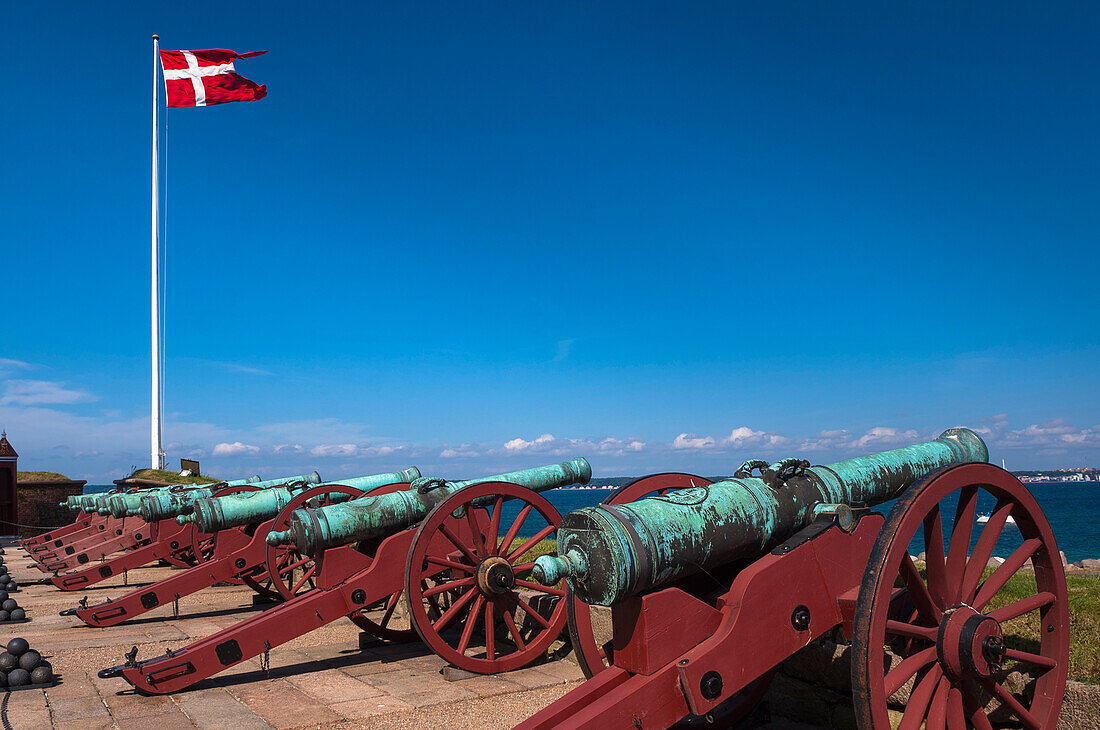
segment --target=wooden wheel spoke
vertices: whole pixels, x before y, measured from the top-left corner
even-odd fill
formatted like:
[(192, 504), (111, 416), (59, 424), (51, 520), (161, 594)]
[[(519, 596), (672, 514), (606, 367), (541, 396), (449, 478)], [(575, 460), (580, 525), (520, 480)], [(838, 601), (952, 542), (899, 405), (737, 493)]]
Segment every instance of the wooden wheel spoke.
[(952, 530), (945, 567), (946, 577), (949, 593), (947, 598), (952, 605), (960, 601), (959, 591), (963, 580), (976, 512), (978, 491), (977, 486), (969, 485), (961, 489)]
[(549, 629), (551, 625), (548, 620), (543, 617), (513, 591), (506, 594), (508, 598), (519, 605), (529, 617), (545, 629)]
[[(486, 547), (482, 542), (483, 536), (474, 521), (473, 516), (473, 506), (468, 504), (465, 507), (465, 513), (464, 518), (472, 538), (474, 554), (479, 558), (488, 556)], [(478, 562), (478, 559), (473, 562)]]
[(485, 613), (483, 621), (484, 625), (486, 652), (486, 656), (490, 661), (496, 659), (495, 646), (495, 624), (493, 616), (495, 608), (495, 604), (491, 601), (485, 601)]
[(939, 506), (937, 503), (923, 520), (923, 526), (926, 556), (927, 585), (934, 602), (941, 607), (947, 606), (946, 560), (944, 550), (942, 523)]
[(469, 646), (475, 626), (478, 621), (481, 617), (481, 606), (486, 602), (484, 597), (479, 594), (468, 615), (466, 624), (463, 629), (457, 648), (458, 654), (465, 654)]
[(1043, 656), (1013, 649), (1007, 649), (1005, 653), (1005, 658), (1029, 664), (1047, 670), (1055, 668), (1058, 663), (1053, 659)]
[(526, 519), (533, 509), (533, 504), (526, 504), (521, 510), (506, 533), (496, 554), (506, 554)]
[(916, 684), (906, 705), (899, 730), (918, 730), (925, 719), (934, 694), (943, 675), (941, 670), (937, 664), (932, 664), (930, 669)]
[(498, 554), (498, 537), (500, 521), (502, 516), (504, 498), (503, 495), (498, 495), (491, 512), (490, 524), (487, 532), (486, 541), (488, 555), (494, 555)]
[(502, 614), (505, 623), (508, 628), (510, 634), (519, 651), (525, 650), (525, 644), (511, 614), (507, 609)]
[(309, 581), (316, 570), (316, 564), (315, 564), (304, 572), (302, 576), (294, 585), (291, 589), (291, 593), (297, 593), (300, 588), (308, 581)]
[(557, 596), (565, 596), (565, 591), (564, 590), (522, 580), (515, 580), (515, 585), (535, 591)]
[(387, 626), (392, 617), (400, 598), (401, 593), (397, 591), (388, 602), (382, 618), (379, 622), (379, 625), (383, 628)]
[(470, 577), (449, 581), (423, 591), (422, 595), (425, 599), (436, 595), (450, 591), (457, 590), (462, 587), (475, 585), (475, 577)]
[(480, 564), (479, 558), (470, 550), (469, 546), (463, 544), (461, 540), (450, 530), (446, 524), (442, 524), (439, 528), (440, 532), (474, 565)]
[(425, 558), (427, 563), (440, 567), (458, 570), (470, 574), (476, 572), (476, 566), (465, 564), (435, 556), (429, 556)]
[(279, 570), (279, 574), (282, 576), (289, 573), (308, 562), (309, 562), (313, 559), (308, 557), (287, 565)]
[(908, 591), (910, 597), (922, 618), (927, 624), (938, 625), (942, 616), (942, 610), (935, 602), (929, 592), (912, 559), (908, 554), (904, 554), (901, 561), (900, 574)]
[(971, 605), (979, 611), (999, 592), (1007, 582), (1042, 545), (1041, 539), (1031, 538), (1022, 544), (981, 584)]
[(475, 596), (480, 596), (480, 593), (476, 591), (468, 591), (461, 596), (444, 612), (440, 616), (433, 626), (433, 628), (436, 632), (440, 633), (455, 619), (462, 609), (466, 607)]
[(1055, 594), (1048, 592), (1042, 592), (992, 611), (987, 614), (1002, 624), (1037, 609), (1053, 604), (1056, 599)]
[(1039, 730), (1040, 722), (1019, 702), (1015, 696), (1000, 684), (994, 681), (984, 680), (981, 685), (1002, 704), (1005, 708), (1022, 722), (1029, 730)]
[(557, 529), (555, 525), (551, 524), (545, 527), (507, 556), (507, 560), (511, 562), (523, 555)]
[(935, 642), (937, 638), (937, 628), (920, 626), (893, 620), (886, 621), (886, 633), (891, 634), (922, 639)]
[(885, 696), (890, 697), (922, 668), (936, 660), (936, 647), (929, 647), (906, 658), (896, 667), (884, 676), (885, 690)]
[(968, 604), (972, 602), (980, 580), (1015, 503), (1001, 499), (997, 504), (995, 509), (981, 533), (966, 566), (960, 592), (960, 601)]
[(926, 724), (926, 730), (946, 730), (949, 694), (951, 686), (950, 682), (945, 676), (941, 676), (939, 680), (928, 709)]
[(990, 722), (985, 712), (983, 704), (977, 696), (975, 691), (964, 684), (963, 700), (966, 716), (970, 723), (978, 730), (993, 730)]
[(967, 723), (963, 700), (960, 690), (952, 686), (949, 690), (948, 694), (947, 709), (947, 726), (948, 730), (966, 730)]

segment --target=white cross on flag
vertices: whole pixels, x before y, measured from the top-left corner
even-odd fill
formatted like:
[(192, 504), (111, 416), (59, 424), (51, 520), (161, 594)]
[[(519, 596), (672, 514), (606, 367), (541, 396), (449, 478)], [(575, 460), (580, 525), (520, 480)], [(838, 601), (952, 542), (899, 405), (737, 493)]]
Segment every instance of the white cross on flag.
[(186, 107), (205, 106), (230, 102), (259, 100), (266, 96), (266, 86), (257, 84), (235, 72), (233, 60), (261, 55), (267, 51), (252, 52), (241, 54), (225, 49), (160, 51), (168, 107)]

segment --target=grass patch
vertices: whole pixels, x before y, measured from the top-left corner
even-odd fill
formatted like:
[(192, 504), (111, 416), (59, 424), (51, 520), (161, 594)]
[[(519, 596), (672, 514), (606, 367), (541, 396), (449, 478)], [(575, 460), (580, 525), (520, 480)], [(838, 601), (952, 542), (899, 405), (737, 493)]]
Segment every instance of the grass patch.
[[(1100, 643), (1100, 578), (1093, 576), (1066, 576), (1069, 601), (1070, 639), (1068, 677), (1072, 680), (1100, 685), (1100, 653), (1096, 648)], [(1003, 629), (1008, 647), (1031, 652), (1038, 652), (1041, 630), (1038, 610), (1004, 624)], [(1013, 576), (988, 605), (986, 612), (1032, 595), (1037, 591), (1033, 574), (1020, 572)], [(992, 571), (986, 570), (987, 577)]]
[(162, 470), (154, 469), (139, 469), (129, 476), (128, 479), (139, 479), (162, 482), (166, 484), (208, 484), (217, 483), (219, 480), (215, 478), (203, 475), (181, 477), (177, 471)]
[[(1093, 684), (1100, 684), (1100, 653), (1095, 649), (1100, 643), (1100, 577), (1066, 575), (1070, 628), (1068, 679)], [(1039, 653), (1041, 630), (1038, 611), (1034, 611), (1001, 625), (1006, 645), (1014, 649), (1035, 653)], [(987, 612), (1033, 595), (1037, 592), (1034, 573), (1021, 571), (1013, 575), (982, 611)], [(926, 577), (924, 562), (918, 562), (919, 573)], [(993, 569), (987, 568), (983, 574), (983, 580), (992, 575)]]
[(17, 482), (56, 482), (71, 481), (70, 478), (60, 473), (45, 471), (17, 471)]

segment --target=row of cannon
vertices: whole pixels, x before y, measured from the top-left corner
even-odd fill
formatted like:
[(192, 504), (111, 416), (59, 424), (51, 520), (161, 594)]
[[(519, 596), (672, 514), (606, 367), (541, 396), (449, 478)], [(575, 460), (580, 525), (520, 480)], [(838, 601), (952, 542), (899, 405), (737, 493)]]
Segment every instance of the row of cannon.
[[(477, 673), (507, 672), (543, 660), (554, 643), (566, 637), (588, 681), (523, 722), (521, 728), (664, 728), (699, 724), (731, 725), (756, 706), (778, 664), (818, 637), (839, 633), (852, 642), (854, 703), (861, 730), (889, 727), (904, 688), (902, 728), (989, 728), (989, 714), (999, 706), (1028, 728), (1054, 728), (1066, 679), (1069, 632), (1065, 580), (1055, 538), (1032, 495), (1011, 474), (988, 463), (988, 450), (978, 434), (960, 427), (920, 444), (821, 466), (798, 459), (746, 462), (729, 478), (715, 480), (684, 473), (661, 473), (638, 479), (613, 491), (601, 504), (560, 515), (542, 492), (589, 482), (593, 470), (584, 458), (467, 481), (426, 478), (417, 468), (326, 483), (317, 472), (267, 481), (254, 477), (231, 482), (70, 497), (74, 523), (22, 544), (47, 576), (40, 581), (72, 592), (159, 560), (181, 568), (164, 579), (98, 605), (80, 604), (63, 612), (95, 627), (113, 626), (220, 583), (245, 584), (274, 605), (182, 649), (139, 660), (135, 650), (100, 676), (120, 677), (144, 694), (173, 693), (345, 616), (366, 633), (390, 641), (420, 640), (454, 666)], [(1019, 534), (1009, 558), (992, 572), (986, 565), (1011, 523)], [(1001, 602), (1001, 589), (1022, 570), (1034, 579), (1027, 597)], [(1004, 632), (1022, 621), (1040, 623), (1039, 641), (1023, 644)], [(593, 607), (610, 607), (611, 636), (593, 630)], [(1030, 677), (1026, 696), (1010, 693), (1005, 678), (1014, 671)], [(973, 534), (977, 508), (990, 500), (994, 508), (979, 534)], [(916, 538), (928, 560), (919, 566), (909, 554)], [(895, 499), (888, 516), (871, 508)]]

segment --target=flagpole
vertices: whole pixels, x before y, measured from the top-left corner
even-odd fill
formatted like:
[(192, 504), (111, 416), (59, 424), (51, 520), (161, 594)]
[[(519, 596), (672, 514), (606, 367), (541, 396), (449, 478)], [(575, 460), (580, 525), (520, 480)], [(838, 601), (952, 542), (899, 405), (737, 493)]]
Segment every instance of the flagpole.
[(160, 308), (159, 285), (159, 191), (158, 134), (159, 89), (157, 67), (160, 62), (159, 51), (159, 35), (153, 34), (152, 146), (151, 245), (151, 417), (151, 469), (163, 469), (165, 465), (164, 455), (162, 448), (160, 358)]

